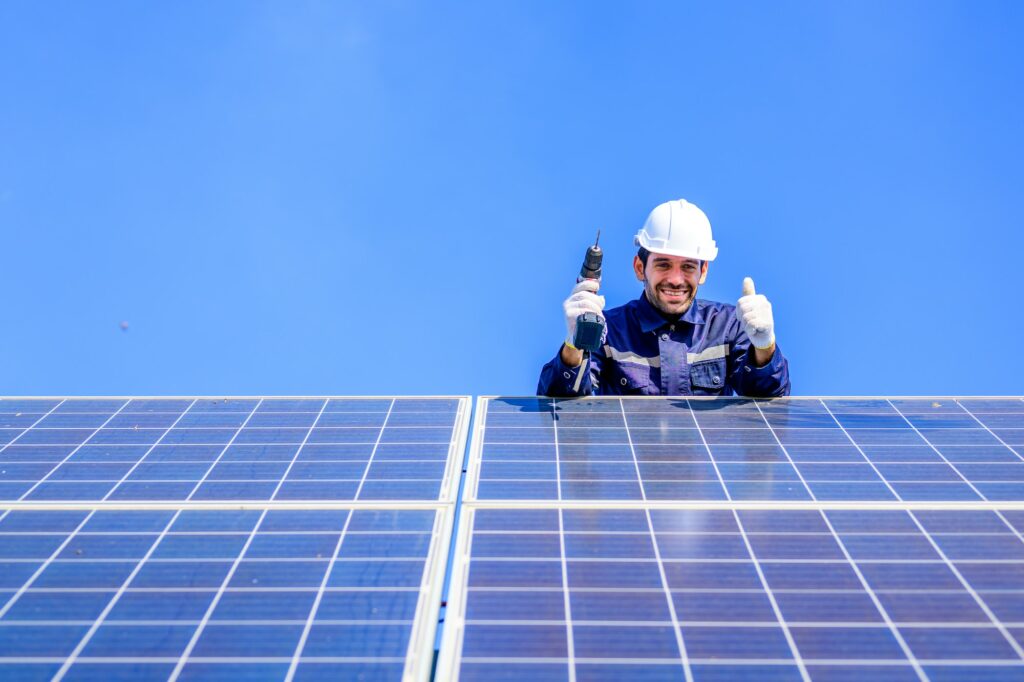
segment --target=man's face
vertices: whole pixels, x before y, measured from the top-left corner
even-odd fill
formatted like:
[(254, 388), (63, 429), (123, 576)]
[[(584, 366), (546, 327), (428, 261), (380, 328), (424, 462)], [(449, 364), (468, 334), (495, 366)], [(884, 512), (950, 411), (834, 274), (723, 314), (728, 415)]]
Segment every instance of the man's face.
[(658, 310), (667, 315), (680, 315), (687, 311), (695, 298), (699, 285), (704, 283), (707, 274), (708, 262), (692, 259), (652, 253), (648, 257), (646, 266), (638, 255), (634, 259), (634, 269), (638, 280), (644, 282), (644, 288), (648, 299)]

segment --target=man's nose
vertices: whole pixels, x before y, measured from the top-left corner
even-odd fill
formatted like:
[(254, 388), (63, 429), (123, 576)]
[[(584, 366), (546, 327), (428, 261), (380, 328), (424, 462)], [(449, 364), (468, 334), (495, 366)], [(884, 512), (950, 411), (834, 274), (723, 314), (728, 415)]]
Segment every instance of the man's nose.
[(680, 287), (686, 285), (686, 279), (683, 273), (678, 270), (671, 270), (666, 277), (666, 283), (670, 285)]

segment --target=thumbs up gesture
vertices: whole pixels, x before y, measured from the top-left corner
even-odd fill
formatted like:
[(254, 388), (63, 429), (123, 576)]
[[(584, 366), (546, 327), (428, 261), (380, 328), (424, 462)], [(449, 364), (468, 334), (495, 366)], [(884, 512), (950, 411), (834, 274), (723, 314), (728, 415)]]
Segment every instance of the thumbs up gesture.
[(774, 325), (771, 305), (765, 296), (756, 293), (752, 278), (746, 277), (743, 281), (742, 297), (738, 300), (737, 307), (738, 316), (754, 348), (764, 350), (772, 348), (775, 344)]

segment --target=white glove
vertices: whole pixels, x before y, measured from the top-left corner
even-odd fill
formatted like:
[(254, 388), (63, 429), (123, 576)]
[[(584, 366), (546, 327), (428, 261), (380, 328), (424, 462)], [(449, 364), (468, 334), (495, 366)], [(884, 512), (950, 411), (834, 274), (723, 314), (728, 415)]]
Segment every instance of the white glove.
[(738, 316), (754, 348), (761, 349), (769, 349), (775, 343), (774, 326), (771, 304), (764, 295), (756, 294), (753, 279), (747, 276), (743, 281), (743, 296), (738, 300), (737, 307)]
[(604, 297), (597, 294), (600, 284), (598, 280), (588, 279), (583, 279), (575, 285), (570, 295), (563, 303), (567, 333), (565, 344), (572, 348), (576, 330), (576, 321), (578, 316), (588, 312), (597, 314), (603, 318)]

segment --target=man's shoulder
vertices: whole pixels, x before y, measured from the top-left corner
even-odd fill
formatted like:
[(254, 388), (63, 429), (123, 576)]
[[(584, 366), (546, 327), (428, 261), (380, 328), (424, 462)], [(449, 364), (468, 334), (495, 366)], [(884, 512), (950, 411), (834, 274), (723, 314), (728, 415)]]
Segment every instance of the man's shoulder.
[(736, 306), (734, 304), (704, 299), (696, 299), (695, 304), (699, 310), (706, 313), (723, 314), (734, 314)]
[(630, 318), (635, 317), (635, 312), (640, 299), (633, 299), (621, 305), (604, 310), (604, 314), (605, 318), (610, 321), (622, 321)]

